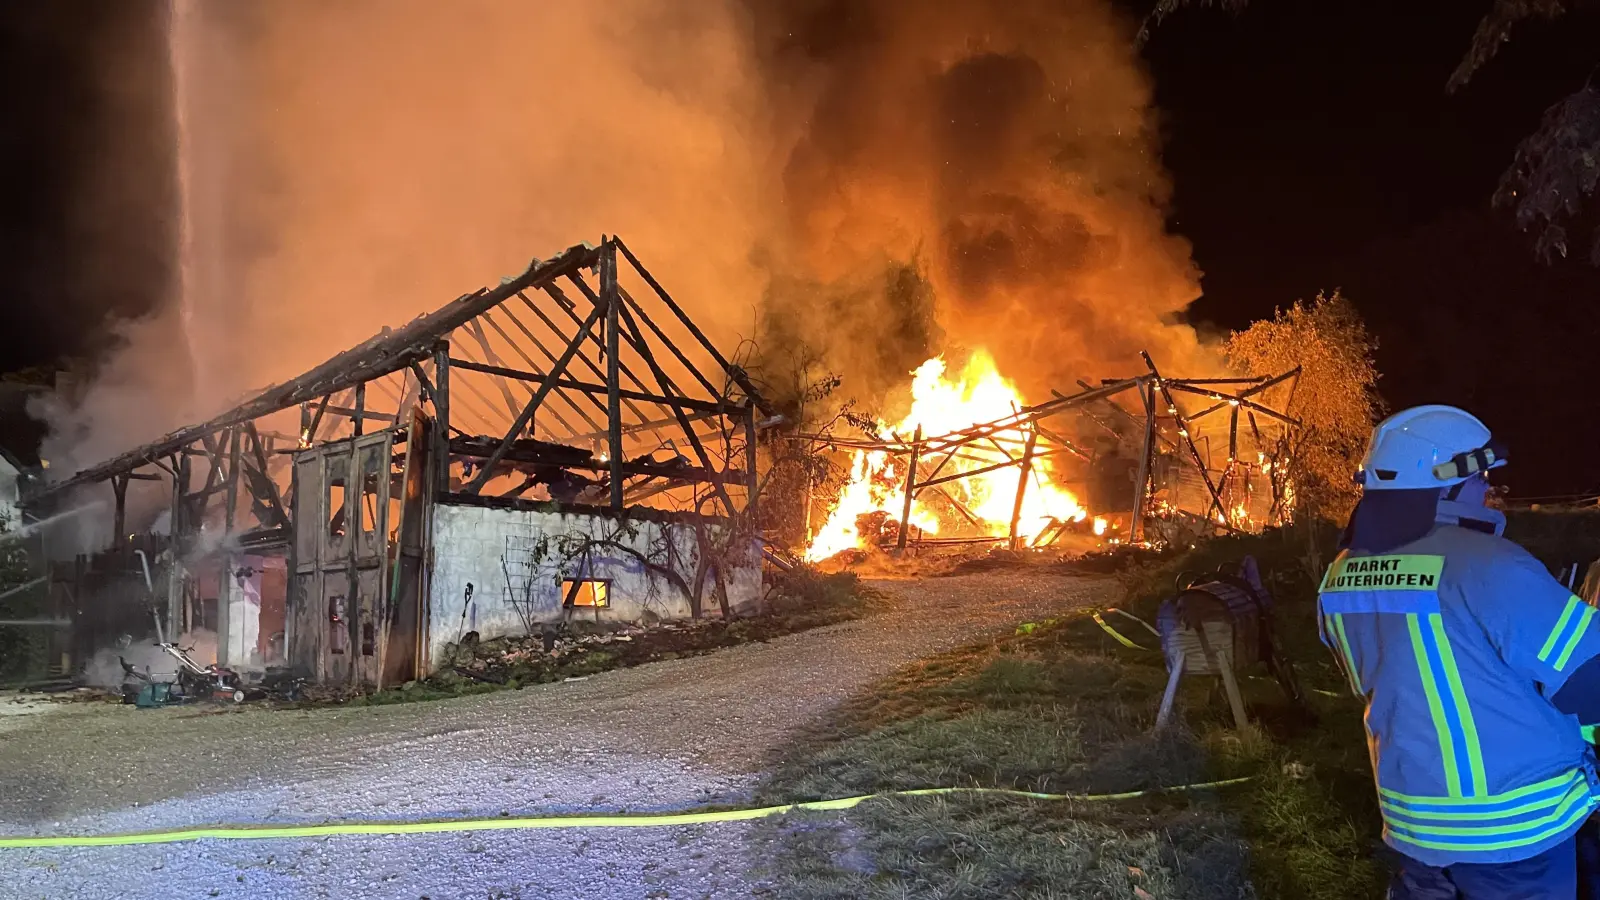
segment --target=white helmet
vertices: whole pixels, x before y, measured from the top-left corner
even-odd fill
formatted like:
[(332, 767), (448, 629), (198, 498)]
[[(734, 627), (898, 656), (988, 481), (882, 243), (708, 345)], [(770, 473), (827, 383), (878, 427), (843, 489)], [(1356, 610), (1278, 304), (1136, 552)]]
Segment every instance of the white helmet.
[(1443, 405), (1425, 405), (1397, 412), (1377, 424), (1355, 481), (1368, 490), (1405, 490), (1443, 488), (1463, 482), (1473, 475), (1506, 464), (1505, 451), (1491, 441), (1491, 432), (1479, 419), (1461, 409)]

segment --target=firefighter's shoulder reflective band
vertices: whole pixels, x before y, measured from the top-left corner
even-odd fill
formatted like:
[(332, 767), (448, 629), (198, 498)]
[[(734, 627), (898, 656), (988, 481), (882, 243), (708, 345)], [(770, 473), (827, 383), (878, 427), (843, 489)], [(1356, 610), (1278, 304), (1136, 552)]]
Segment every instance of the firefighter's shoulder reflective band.
[(482, 818), (402, 822), (350, 822), (292, 826), (256, 825), (213, 826), (118, 834), (15, 837), (0, 837), (0, 849), (130, 846), (209, 839), (224, 840), (312, 838), (329, 836), (427, 834), (505, 830), (679, 826), (752, 820), (801, 810), (820, 811), (847, 810), (874, 798), (956, 795), (986, 795), (1042, 801), (1109, 801), (1227, 787), (1252, 780), (1247, 777), (1172, 787), (1110, 794), (1052, 794), (993, 788), (939, 788), (872, 794), (846, 798), (746, 809), (660, 813)]

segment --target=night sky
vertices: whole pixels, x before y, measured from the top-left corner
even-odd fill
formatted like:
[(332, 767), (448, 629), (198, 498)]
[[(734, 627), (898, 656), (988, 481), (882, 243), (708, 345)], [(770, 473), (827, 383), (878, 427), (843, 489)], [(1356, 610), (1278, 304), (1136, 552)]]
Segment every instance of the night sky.
[[(1255, 0), (1243, 15), (1190, 9), (1166, 21), (1146, 48), (1166, 137), (1165, 161), (1176, 185), (1172, 227), (1192, 240), (1205, 292), (1194, 317), (1232, 329), (1317, 291), (1342, 288), (1378, 335), (1382, 393), (1393, 408), (1429, 401), (1463, 404), (1510, 442), (1513, 462), (1503, 478), (1521, 498), (1600, 491), (1600, 421), (1594, 397), (1593, 348), (1600, 344), (1600, 271), (1570, 260), (1543, 267), (1489, 198), (1518, 141), (1535, 127), (1544, 109), (1583, 84), (1600, 59), (1600, 15), (1529, 24), (1467, 88), (1452, 97), (1443, 90), (1487, 1)], [(139, 93), (114, 108), (98, 90), (96, 73), (114, 51), (148, 59), (153, 74), (162, 66), (149, 4), (110, 0), (52, 0), (0, 4), (0, 105), (0, 261), (8, 294), (0, 302), (0, 371), (44, 364), (103, 346), (115, 316), (147, 311), (167, 290), (169, 267), (158, 251), (170, 227), (162, 202), (170, 187), (164, 137), (153, 125), (142, 140), (109, 147), (107, 135), (120, 132), (108, 109), (160, 118)], [(119, 178), (102, 174), (113, 161)]]

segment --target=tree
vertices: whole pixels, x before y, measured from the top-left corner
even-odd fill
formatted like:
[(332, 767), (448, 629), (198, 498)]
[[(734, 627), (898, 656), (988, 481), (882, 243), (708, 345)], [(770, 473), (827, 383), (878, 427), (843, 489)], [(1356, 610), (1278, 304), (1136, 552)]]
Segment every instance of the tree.
[(1379, 376), (1372, 356), (1376, 345), (1355, 307), (1336, 291), (1331, 295), (1319, 295), (1309, 304), (1297, 301), (1287, 310), (1276, 310), (1273, 319), (1259, 321), (1229, 336), (1225, 347), (1229, 362), (1251, 376), (1271, 375), (1299, 367), (1300, 372), (1285, 411), (1302, 425), (1287, 432), (1275, 458), (1284, 462), (1274, 470), (1275, 485), (1290, 502), (1290, 511), (1295, 519), (1344, 521), (1361, 495), (1352, 477), (1362, 458), (1373, 422), (1382, 414), (1382, 402), (1375, 389)]
[[(1600, 91), (1592, 76), (1578, 91), (1546, 109), (1539, 128), (1521, 142), (1493, 197), (1494, 206), (1510, 210), (1519, 228), (1532, 235), (1535, 254), (1544, 262), (1569, 254), (1569, 228), (1582, 221), (1600, 182)], [(1450, 94), (1466, 86), (1477, 72), (1490, 62), (1518, 25), (1530, 19), (1554, 20), (1579, 10), (1600, 7), (1600, 0), (1492, 0), (1464, 55), (1443, 88)], [(1250, 0), (1158, 0), (1139, 33), (1141, 44), (1164, 18), (1182, 7), (1219, 7), (1235, 13), (1245, 8)], [(1591, 229), (1589, 255), (1591, 263), (1600, 267), (1600, 228)]]

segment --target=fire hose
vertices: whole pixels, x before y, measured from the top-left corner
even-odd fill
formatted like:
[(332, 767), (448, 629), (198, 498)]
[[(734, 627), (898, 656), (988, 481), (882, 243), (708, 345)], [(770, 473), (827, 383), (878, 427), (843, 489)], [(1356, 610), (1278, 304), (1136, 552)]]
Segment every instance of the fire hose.
[[(1095, 611), (1091, 613), (1093, 620), (1099, 627), (1121, 644), (1131, 649), (1150, 650), (1156, 649), (1138, 644), (1117, 631), (1106, 622), (1100, 611)], [(1118, 614), (1141, 625), (1159, 640), (1160, 632), (1144, 620), (1132, 614), (1116, 608), (1107, 608), (1103, 612)]]
[(304, 825), (220, 825), (113, 834), (0, 837), (0, 849), (30, 849), (127, 846), (204, 840), (240, 840), (283, 839), (361, 835), (435, 834), (507, 830), (635, 827), (667, 827), (753, 820), (800, 811), (842, 811), (874, 799), (964, 795), (1043, 801), (1104, 802), (1223, 788), (1251, 781), (1249, 776), (1201, 783), (1107, 794), (1070, 794), (1042, 793), (1003, 788), (955, 787), (876, 793), (838, 799), (802, 802), (746, 809), (721, 809), (667, 813), (616, 813), (377, 822), (347, 822)]

